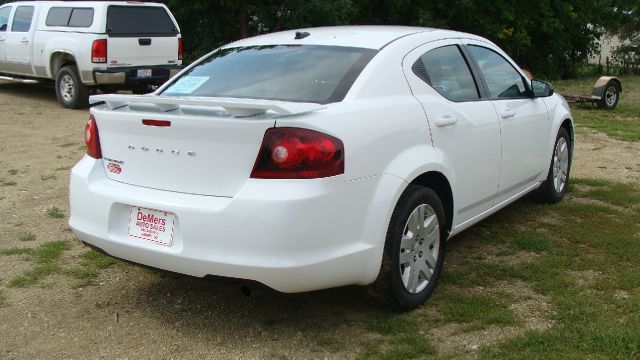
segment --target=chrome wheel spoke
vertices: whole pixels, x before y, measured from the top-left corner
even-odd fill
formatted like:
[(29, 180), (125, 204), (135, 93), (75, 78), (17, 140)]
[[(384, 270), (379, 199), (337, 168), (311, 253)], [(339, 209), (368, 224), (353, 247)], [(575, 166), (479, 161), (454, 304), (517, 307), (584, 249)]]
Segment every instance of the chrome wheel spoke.
[(414, 255), (410, 252), (403, 252), (400, 254), (399, 261), (400, 265), (411, 264), (413, 261)]

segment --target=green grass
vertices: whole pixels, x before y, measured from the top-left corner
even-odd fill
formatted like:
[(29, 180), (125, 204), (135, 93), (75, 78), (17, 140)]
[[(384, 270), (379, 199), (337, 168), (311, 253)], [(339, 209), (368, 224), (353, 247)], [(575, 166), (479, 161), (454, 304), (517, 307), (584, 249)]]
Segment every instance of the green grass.
[(54, 180), (56, 179), (56, 175), (54, 174), (51, 174), (47, 175), (42, 175), (41, 178), (42, 181)]
[(387, 316), (378, 318), (371, 322), (369, 326), (369, 330), (384, 336), (385, 341), (371, 341), (366, 344), (363, 357), (369, 359), (408, 359), (427, 356), (435, 354), (435, 348), (424, 334), (420, 330), (416, 321), (406, 316)]
[(24, 242), (28, 242), (33, 241), (36, 239), (36, 235), (32, 233), (27, 233), (22, 235), (21, 235), (18, 240)]
[(53, 171), (65, 171), (70, 169), (72, 167), (70, 166), (60, 166), (62, 167), (58, 167)]
[(82, 263), (84, 266), (96, 269), (105, 269), (110, 267), (118, 263), (118, 261), (112, 258), (102, 254), (93, 250), (89, 250), (81, 254)]
[(508, 296), (502, 293), (500, 297), (484, 293), (480, 294), (466, 294), (458, 290), (441, 292), (438, 299), (440, 304), (438, 309), (442, 315), (442, 319), (446, 322), (465, 323), (470, 326), (468, 328), (480, 329), (492, 325), (516, 325), (518, 321), (513, 313), (508, 307)]
[(44, 243), (36, 248), (22, 247), (18, 247), (6, 249), (0, 249), (0, 255), (8, 256), (15, 255), (23, 255), (25, 260), (33, 263), (33, 267), (27, 270), (18, 276), (9, 279), (7, 286), (12, 287), (27, 287), (37, 283), (47, 276), (54, 274), (59, 274), (68, 276), (73, 278), (79, 280), (76, 286), (85, 286), (93, 284), (98, 277), (100, 270), (106, 269), (120, 262), (90, 249), (79, 256), (79, 265), (69, 265), (67, 261), (63, 261), (63, 253), (70, 248), (69, 243), (63, 240)]
[(65, 216), (63, 211), (57, 207), (54, 206), (48, 209), (47, 209), (46, 213), (49, 217), (57, 219), (65, 218), (63, 217)]
[[(463, 357), (522, 359), (639, 358), (640, 352), (640, 232), (640, 186), (593, 179), (573, 179), (569, 197), (556, 205), (540, 205), (528, 199), (521, 200), (465, 232), (447, 244), (449, 252), (438, 288), (421, 310), (407, 314), (390, 314), (371, 321), (367, 329), (382, 339), (366, 342), (361, 358), (388, 358)], [(438, 353), (429, 341), (428, 331), (449, 324), (459, 324), (455, 334), (467, 339), (481, 337), (485, 328), (512, 329), (514, 336), (500, 340), (495, 340), (475, 351), (470, 350), (461, 345), (452, 353)], [(530, 301), (541, 306), (540, 314), (534, 316), (552, 326), (546, 330), (527, 330), (528, 313), (517, 312), (513, 306), (524, 301)], [(486, 249), (493, 249), (493, 257), (486, 256)]]
[(18, 170), (16, 169), (9, 169), (8, 172), (8, 174), (12, 175), (16, 175), (18, 174)]
[(63, 252), (69, 249), (69, 245), (67, 241), (60, 240), (45, 243), (36, 248), (17, 248), (2, 250), (0, 254), (5, 255), (12, 255), (23, 254), (28, 256), (27, 260), (33, 263), (34, 267), (13, 278), (9, 279), (8, 284), (9, 287), (27, 287), (36, 283), (48, 276), (55, 273), (60, 272), (60, 268), (59, 261), (62, 256)]
[(4, 179), (0, 179), (0, 186), (15, 186), (18, 184), (14, 181), (10, 180), (8, 181)]

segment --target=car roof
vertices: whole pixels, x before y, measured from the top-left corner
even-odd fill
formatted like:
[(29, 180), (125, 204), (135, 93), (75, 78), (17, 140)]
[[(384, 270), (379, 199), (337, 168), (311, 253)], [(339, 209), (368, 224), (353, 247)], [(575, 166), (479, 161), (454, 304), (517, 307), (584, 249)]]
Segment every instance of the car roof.
[[(237, 41), (224, 46), (224, 48), (247, 46), (298, 44), (303, 45), (317, 45), (344, 46), (375, 49), (381, 49), (390, 43), (406, 36), (421, 33), (426, 35), (434, 40), (445, 38), (455, 38), (466, 37), (479, 38), (476, 36), (454, 31), (420, 27), (398, 26), (368, 26), (343, 26), (308, 28), (284, 31), (262, 35)], [(305, 32), (310, 34), (302, 39), (295, 39), (297, 32)]]

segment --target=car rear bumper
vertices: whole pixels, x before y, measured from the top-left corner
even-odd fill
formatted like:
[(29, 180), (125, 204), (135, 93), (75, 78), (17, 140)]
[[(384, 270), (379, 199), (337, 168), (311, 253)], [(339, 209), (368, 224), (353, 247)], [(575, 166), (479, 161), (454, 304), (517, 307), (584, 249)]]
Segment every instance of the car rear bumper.
[[(249, 180), (233, 198), (178, 193), (130, 185), (107, 179), (101, 162), (85, 156), (72, 170), (70, 188), (71, 215), (68, 223), (79, 239), (115, 257), (148, 266), (198, 277), (210, 275), (255, 280), (282, 292), (300, 292), (353, 284), (364, 285), (373, 282), (378, 274), (386, 230), (397, 192), (402, 188), (402, 180), (394, 176), (384, 175), (346, 182), (340, 177), (309, 180)], [(173, 243), (168, 246), (130, 237), (127, 230), (131, 206), (168, 211), (176, 215)]]
[[(93, 80), (96, 85), (117, 85), (121, 88), (133, 88), (148, 85), (161, 85), (184, 68), (179, 65), (157, 65), (155, 66), (116, 67), (97, 69), (93, 69), (92, 74)], [(138, 70), (151, 70), (151, 76), (147, 77), (138, 76)]]

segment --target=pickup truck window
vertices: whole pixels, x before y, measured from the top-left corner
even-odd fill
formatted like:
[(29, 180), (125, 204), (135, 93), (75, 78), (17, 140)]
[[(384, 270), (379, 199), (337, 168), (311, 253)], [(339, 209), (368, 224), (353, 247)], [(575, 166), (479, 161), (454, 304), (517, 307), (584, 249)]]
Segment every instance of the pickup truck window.
[(119, 6), (113, 5), (108, 7), (107, 16), (107, 33), (111, 36), (120, 36), (125, 37), (130, 36), (134, 37), (139, 36), (174, 36), (178, 34), (177, 28), (173, 21), (164, 8), (155, 6)]
[(31, 26), (34, 10), (34, 6), (18, 6), (15, 12), (11, 30), (13, 32), (28, 32)]
[(93, 24), (94, 8), (82, 8), (60, 7), (52, 7), (49, 11), (46, 20), (46, 26), (83, 27), (89, 27)]
[(8, 21), (11, 10), (11, 7), (2, 7), (4, 8), (0, 8), (0, 32), (5, 32), (7, 28)]

